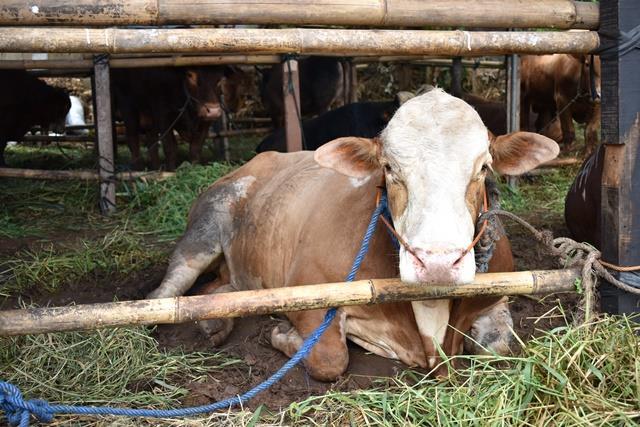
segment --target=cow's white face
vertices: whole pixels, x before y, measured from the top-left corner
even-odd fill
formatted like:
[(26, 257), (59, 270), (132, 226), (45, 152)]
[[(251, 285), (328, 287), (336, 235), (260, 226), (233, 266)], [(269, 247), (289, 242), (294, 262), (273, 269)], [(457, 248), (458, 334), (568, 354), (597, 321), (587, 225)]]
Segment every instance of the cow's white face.
[(477, 214), (476, 206), (467, 202), (467, 192), (470, 182), (485, 179), (483, 166), (491, 162), (488, 133), (477, 112), (462, 100), (449, 95), (440, 90), (433, 90), (427, 94), (409, 100), (396, 113), (381, 136), (381, 148), (380, 161), (384, 168), (392, 214), (396, 229), (412, 249), (413, 254), (402, 247), (400, 251), (400, 271), (402, 280), (410, 282), (445, 283), (462, 283), (474, 280), (475, 266), (473, 250), (456, 263), (473, 239), (475, 219)]
[(373, 174), (382, 169), (385, 175), (390, 208), (396, 229), (412, 250), (401, 248), (399, 268), (402, 281), (409, 282), (459, 284), (473, 281), (475, 273), (474, 250), (459, 259), (474, 237), (474, 227), (481, 204), (486, 167), (492, 164), (496, 170), (513, 175), (525, 172), (557, 156), (559, 149), (555, 142), (541, 135), (520, 132), (496, 138), (489, 134), (476, 111), (465, 102), (437, 88), (410, 100), (401, 106), (377, 141), (360, 138), (340, 138), (316, 150), (315, 158), (321, 165), (332, 168), (347, 175), (362, 178)]

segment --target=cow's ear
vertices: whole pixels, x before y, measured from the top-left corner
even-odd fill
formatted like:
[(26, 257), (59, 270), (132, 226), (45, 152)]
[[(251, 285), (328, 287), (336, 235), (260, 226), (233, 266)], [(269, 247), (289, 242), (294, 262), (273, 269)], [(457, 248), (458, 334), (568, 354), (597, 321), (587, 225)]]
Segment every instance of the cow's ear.
[(378, 160), (379, 142), (373, 139), (350, 137), (339, 138), (321, 146), (315, 151), (314, 156), (315, 161), (321, 166), (332, 169), (347, 176), (361, 178), (369, 176), (381, 168), (381, 166)]
[(493, 160), (492, 165), (494, 170), (502, 174), (511, 175), (519, 175), (528, 172), (541, 164), (551, 160), (557, 157), (559, 153), (559, 147), (557, 143), (551, 139), (536, 133), (524, 132), (516, 132), (509, 134), (496, 137), (489, 131), (490, 145), (490, 150)]

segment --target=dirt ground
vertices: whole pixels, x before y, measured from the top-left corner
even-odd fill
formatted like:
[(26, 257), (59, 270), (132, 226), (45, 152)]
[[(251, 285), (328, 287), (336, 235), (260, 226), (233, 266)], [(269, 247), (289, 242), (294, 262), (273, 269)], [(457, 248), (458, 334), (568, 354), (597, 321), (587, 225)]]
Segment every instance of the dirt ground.
[[(219, 350), (244, 361), (244, 365), (235, 365), (201, 383), (193, 383), (185, 385), (191, 392), (184, 401), (183, 405), (201, 405), (241, 393), (264, 380), (286, 361), (286, 357), (271, 347), (269, 341), (270, 331), (279, 322), (276, 317), (260, 316), (261, 317), (238, 319), (230, 338)], [(290, 403), (311, 395), (323, 394), (330, 390), (351, 390), (371, 387), (375, 381), (384, 381), (384, 377), (391, 377), (406, 368), (402, 363), (369, 354), (355, 345), (350, 345), (350, 363), (347, 375), (334, 383), (320, 383), (310, 378), (302, 367), (297, 367), (280, 382), (251, 401), (248, 406), (251, 410), (263, 404), (272, 409), (284, 408)], [(56, 294), (48, 294), (34, 289), (21, 297), (26, 303), (33, 302), (41, 306), (104, 302), (119, 300), (141, 299), (159, 284), (164, 274), (165, 265), (157, 265), (152, 268), (135, 273), (125, 278), (107, 275), (67, 286)], [(572, 295), (560, 294), (543, 297), (519, 297), (511, 299), (511, 308), (516, 332), (524, 341), (537, 331), (549, 329), (564, 324), (564, 319), (557, 308), (558, 301), (568, 313), (575, 309), (576, 297)], [(158, 325), (155, 334), (161, 346), (167, 348), (180, 347), (186, 351), (212, 351), (212, 347), (194, 324)], [(506, 224), (512, 242), (517, 270), (555, 268), (553, 260), (541, 254), (529, 238), (514, 226)], [(3, 239), (0, 244), (5, 254), (7, 250), (29, 247), (38, 243), (34, 241), (20, 243), (10, 239)], [(552, 224), (536, 224), (550, 229), (557, 235), (567, 234), (563, 224), (559, 220)], [(0, 310), (18, 307), (20, 301), (14, 297), (0, 302)]]

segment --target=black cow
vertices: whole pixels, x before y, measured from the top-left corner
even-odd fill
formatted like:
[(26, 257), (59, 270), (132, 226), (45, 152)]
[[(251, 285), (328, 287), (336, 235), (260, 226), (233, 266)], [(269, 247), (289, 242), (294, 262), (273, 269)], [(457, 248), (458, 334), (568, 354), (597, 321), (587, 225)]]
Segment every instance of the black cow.
[(71, 106), (68, 94), (64, 89), (50, 86), (43, 81), (30, 75), (26, 71), (18, 70), (0, 70), (0, 166), (5, 166), (4, 151), (9, 140), (18, 140), (35, 125), (39, 125), (44, 129), (54, 125), (57, 131), (64, 128), (65, 117)]
[[(176, 130), (190, 145), (190, 160), (195, 163), (201, 160), (202, 147), (210, 125), (222, 115), (221, 95), (229, 83), (225, 78), (232, 79), (239, 71), (226, 67), (212, 67), (178, 68), (117, 69), (112, 71), (112, 83), (115, 106), (125, 124), (127, 142), (131, 151), (134, 167), (138, 169), (144, 167), (140, 153), (139, 134), (145, 133), (152, 168), (157, 169), (160, 165), (158, 151), (159, 139), (161, 139), (165, 156), (166, 170), (173, 170), (176, 166), (177, 144), (172, 129)], [(226, 102), (235, 106), (235, 100), (227, 98)]]
[(604, 162), (605, 146), (601, 144), (583, 163), (565, 199), (565, 220), (571, 236), (574, 240), (589, 243), (600, 249), (601, 227), (601, 184)]
[[(331, 57), (319, 57), (313, 56), (299, 60), (298, 65), (300, 88), (301, 115), (305, 117), (318, 115), (328, 111), (331, 105), (343, 93), (343, 70), (339, 59)], [(275, 126), (284, 126), (283, 79), (282, 65), (277, 64), (262, 72), (263, 76), (260, 89), (262, 102), (272, 118)]]
[[(362, 102), (349, 104), (330, 111), (318, 117), (304, 121), (302, 130), (304, 135), (303, 146), (304, 150), (315, 150), (325, 143), (341, 137), (350, 136), (371, 138), (377, 136), (384, 128), (399, 106), (399, 101), (389, 101), (387, 102)], [(256, 152), (273, 151), (286, 152), (285, 130), (281, 127), (264, 139), (256, 148)]]

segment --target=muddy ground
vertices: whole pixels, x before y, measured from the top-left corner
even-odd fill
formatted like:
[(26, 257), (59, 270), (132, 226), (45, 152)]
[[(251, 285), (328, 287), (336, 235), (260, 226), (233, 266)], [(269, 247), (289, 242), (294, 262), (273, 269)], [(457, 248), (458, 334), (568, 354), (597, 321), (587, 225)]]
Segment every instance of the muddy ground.
[[(229, 339), (220, 349), (226, 353), (242, 360), (245, 364), (235, 365), (201, 383), (184, 384), (191, 392), (184, 401), (184, 405), (201, 405), (243, 392), (265, 379), (286, 361), (285, 356), (272, 348), (269, 342), (270, 330), (279, 322), (276, 317), (262, 316), (251, 318), (239, 319)], [(371, 387), (373, 382), (392, 376), (406, 368), (403, 364), (366, 353), (356, 345), (351, 345), (351, 358), (348, 374), (335, 383), (322, 383), (312, 380), (301, 367), (297, 367), (279, 383), (253, 400), (248, 406), (251, 410), (263, 404), (272, 409), (277, 409), (311, 395), (323, 394), (330, 390), (349, 390)], [(84, 303), (107, 302), (118, 300), (141, 299), (159, 284), (164, 274), (165, 265), (157, 265), (124, 278), (111, 275), (97, 276), (68, 286), (53, 295), (34, 289), (21, 296), (21, 300), (42, 305), (60, 305)], [(574, 311), (577, 301), (574, 295), (560, 294), (543, 297), (519, 297), (511, 299), (511, 307), (516, 331), (523, 341), (540, 331), (564, 324), (564, 319), (556, 307), (559, 301), (567, 312)], [(187, 351), (211, 351), (212, 347), (194, 324), (158, 326), (155, 333), (160, 345), (166, 348), (180, 347)], [(512, 242), (517, 270), (555, 268), (553, 260), (543, 254), (527, 235), (515, 226), (506, 224)], [(30, 240), (0, 239), (0, 246), (5, 257), (12, 250), (31, 248), (43, 243), (41, 238)], [(565, 235), (566, 231), (562, 222), (558, 219), (549, 224), (534, 224), (552, 230), (555, 235)], [(0, 310), (18, 307), (21, 302), (15, 297), (0, 302)], [(62, 236), (51, 236), (61, 245)], [(534, 210), (529, 219), (539, 218)], [(201, 278), (201, 283), (211, 278)]]

